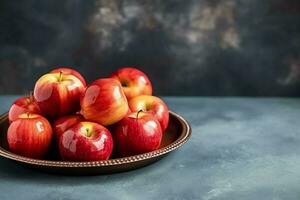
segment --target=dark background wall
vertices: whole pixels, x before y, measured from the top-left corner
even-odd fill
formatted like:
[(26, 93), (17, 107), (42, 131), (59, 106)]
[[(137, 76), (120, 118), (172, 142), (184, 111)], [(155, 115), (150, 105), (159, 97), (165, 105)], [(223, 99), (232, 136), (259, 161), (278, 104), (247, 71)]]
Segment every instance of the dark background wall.
[(31, 90), (40, 75), (60, 65), (71, 66), (79, 71), (90, 81), (99, 77), (107, 76), (118, 67), (125, 66), (137, 66), (148, 74), (153, 82), (155, 93), (159, 95), (219, 95), (282, 96), (300, 96), (300, 2), (296, 0), (153, 0), (146, 1), (138, 0), (36, 0), (17, 1), (6, 0), (0, 0), (0, 94), (26, 93)]

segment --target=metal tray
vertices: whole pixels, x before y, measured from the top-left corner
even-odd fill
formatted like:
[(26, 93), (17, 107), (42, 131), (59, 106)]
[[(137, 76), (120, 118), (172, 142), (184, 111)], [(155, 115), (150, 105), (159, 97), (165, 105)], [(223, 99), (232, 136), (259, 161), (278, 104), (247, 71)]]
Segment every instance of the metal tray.
[(164, 132), (162, 143), (160, 149), (147, 153), (126, 157), (118, 158), (118, 157), (104, 161), (82, 162), (74, 162), (60, 161), (55, 149), (51, 149), (45, 160), (34, 159), (17, 155), (9, 151), (6, 136), (9, 124), (8, 123), (7, 113), (0, 116), (0, 156), (4, 157), (31, 168), (51, 173), (67, 175), (90, 175), (107, 174), (127, 171), (139, 168), (150, 164), (154, 162), (183, 145), (191, 137), (191, 128), (185, 119), (176, 113), (170, 111), (170, 118), (169, 125), (165, 133)]

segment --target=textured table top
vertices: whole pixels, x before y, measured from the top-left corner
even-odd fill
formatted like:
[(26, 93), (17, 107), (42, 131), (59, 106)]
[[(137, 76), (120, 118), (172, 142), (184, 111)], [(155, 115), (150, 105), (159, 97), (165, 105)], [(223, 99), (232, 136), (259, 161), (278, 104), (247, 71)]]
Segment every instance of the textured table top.
[[(169, 97), (164, 98), (172, 110), (182, 115), (190, 122), (193, 131), (191, 139), (183, 147), (150, 166), (124, 173), (87, 177), (74, 177), (52, 175), (30, 170), (0, 157), (0, 200), (13, 199), (45, 199), (49, 200), (60, 199), (166, 199), (189, 199), (210, 200), (271, 199), (300, 200), (300, 99), (292, 98), (214, 98), (192, 97), (180, 98)], [(7, 111), (10, 105), (17, 96), (0, 96), (0, 113)]]

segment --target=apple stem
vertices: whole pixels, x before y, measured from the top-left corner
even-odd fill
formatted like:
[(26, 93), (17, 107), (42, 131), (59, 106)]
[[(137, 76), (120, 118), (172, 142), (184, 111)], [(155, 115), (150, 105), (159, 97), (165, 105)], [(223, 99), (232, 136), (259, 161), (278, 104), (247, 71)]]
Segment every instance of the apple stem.
[(25, 113), (27, 114), (27, 118), (30, 118), (30, 113), (29, 112)]
[(25, 98), (26, 102), (25, 100), (25, 105), (30, 105), (33, 101), (34, 100), (33, 96), (33, 92), (31, 91), (27, 93), (29, 94), (26, 95), (26, 100)]
[(143, 112), (143, 110), (139, 110), (137, 113), (136, 119), (137, 118), (138, 120), (138, 116), (140, 112)]
[(87, 137), (90, 137), (89, 128), (86, 128)]
[(60, 70), (59, 79), (58, 81), (61, 82), (62, 78), (62, 76), (63, 72), (61, 71)]
[(33, 91), (30, 91), (29, 96), (29, 98), (30, 102), (28, 103), (30, 103), (34, 101), (34, 96)]

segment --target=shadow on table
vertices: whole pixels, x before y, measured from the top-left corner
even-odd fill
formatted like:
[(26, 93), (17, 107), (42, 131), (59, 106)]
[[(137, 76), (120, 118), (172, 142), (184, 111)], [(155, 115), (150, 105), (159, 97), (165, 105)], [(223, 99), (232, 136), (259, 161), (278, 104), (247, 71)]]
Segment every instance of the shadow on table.
[(131, 179), (137, 176), (143, 175), (144, 176), (148, 174), (155, 173), (156, 169), (167, 163), (171, 160), (175, 153), (170, 153), (169, 155), (158, 161), (148, 166), (138, 169), (126, 172), (106, 175), (90, 176), (67, 176), (54, 174), (46, 173), (28, 168), (18, 164), (12, 161), (2, 158), (0, 158), (0, 180), (11, 182), (18, 182), (35, 183), (49, 185), (81, 185), (85, 183), (85, 182), (90, 184), (100, 182), (109, 184), (109, 183), (121, 181), (130, 177)]

